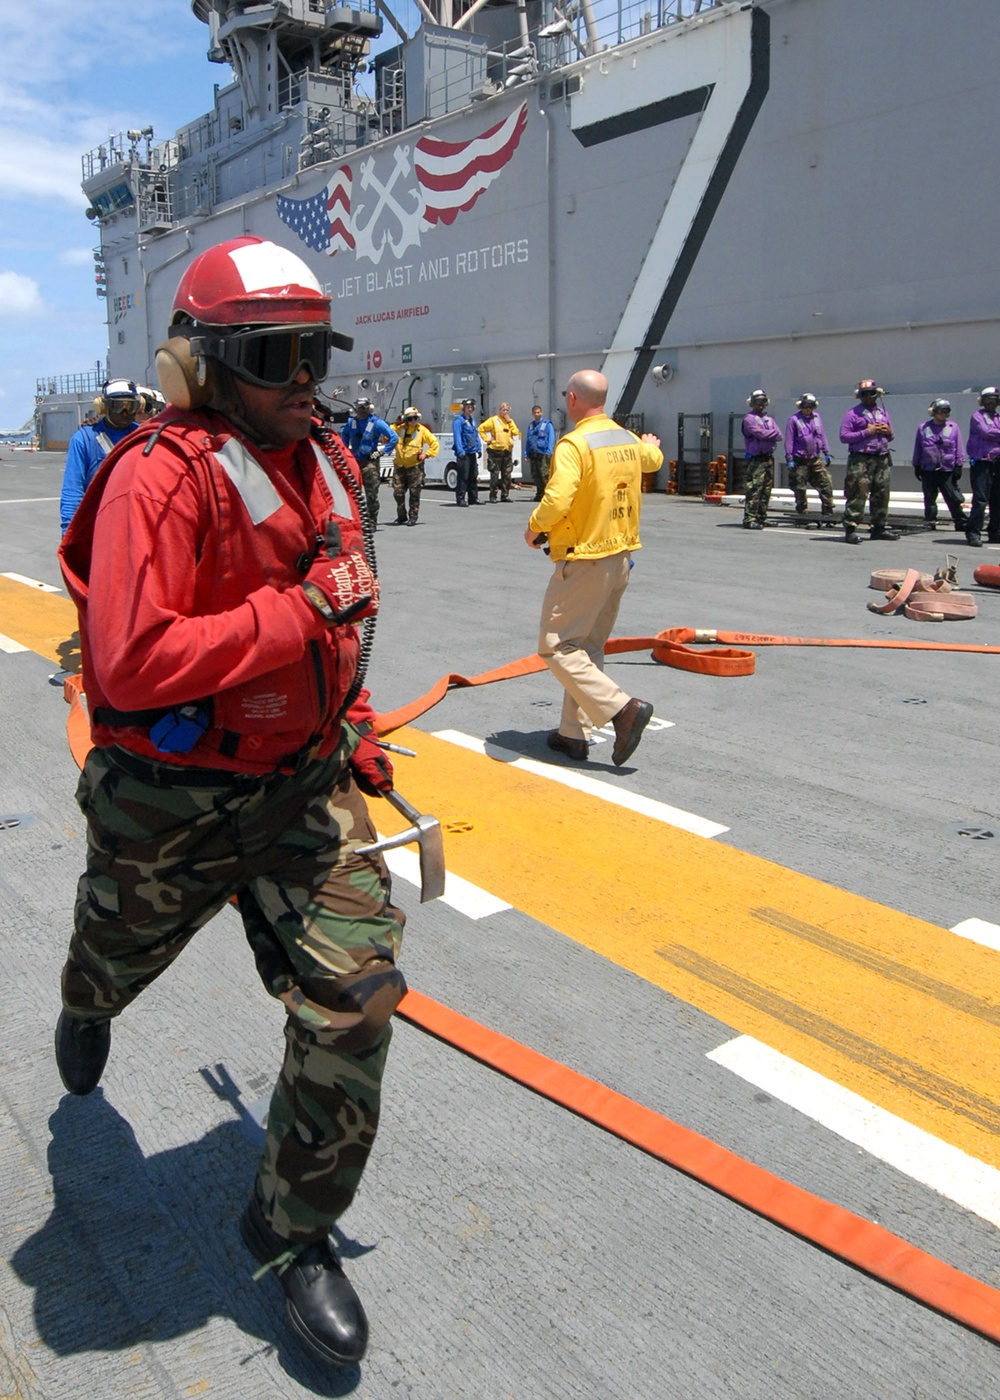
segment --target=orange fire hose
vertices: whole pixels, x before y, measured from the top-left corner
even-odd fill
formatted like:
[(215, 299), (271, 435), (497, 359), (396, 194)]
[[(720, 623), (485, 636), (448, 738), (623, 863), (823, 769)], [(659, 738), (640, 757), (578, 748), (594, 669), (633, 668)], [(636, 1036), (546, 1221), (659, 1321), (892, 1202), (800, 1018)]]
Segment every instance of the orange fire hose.
[(973, 574), (974, 581), (982, 586), (994, 588), (1000, 588), (1000, 566), (994, 565), (980, 565), (975, 568)]
[(401, 1001), (397, 1014), (431, 1035), (762, 1216), (880, 1280), (996, 1342), (1000, 1341), (1000, 1292), (950, 1266), (881, 1227), (776, 1176), (701, 1135), (575, 1071), (412, 990)]
[[(718, 676), (743, 676), (755, 673), (755, 656), (749, 648), (763, 646), (801, 646), (941, 651), (1000, 655), (1000, 647), (995, 646), (916, 640), (811, 638), (707, 629), (671, 628), (652, 636), (610, 638), (604, 651), (609, 655), (649, 649), (655, 662), (694, 673)], [(407, 724), (438, 704), (450, 690), (478, 686), (537, 673), (547, 668), (541, 656), (532, 654), (471, 677), (452, 672), (441, 677), (424, 695), (392, 711), (376, 715), (375, 731), (382, 736)], [(82, 765), (90, 746), (89, 721), (81, 703), (82, 677), (72, 674), (64, 679), (64, 695), (71, 708), (67, 726), (71, 751), (78, 766)]]
[[(652, 637), (611, 637), (605, 648), (607, 655), (650, 649), (652, 658), (658, 663), (700, 674), (719, 676), (743, 676), (755, 673), (755, 656), (749, 648), (761, 646), (805, 646), (950, 651), (1000, 655), (1000, 647), (981, 645), (913, 640), (809, 638), (708, 629), (670, 628)], [(441, 677), (425, 695), (395, 710), (377, 715), (376, 727), (378, 734), (385, 734), (410, 722), (432, 708), (452, 689), (471, 687), (536, 673), (545, 669), (545, 662), (536, 653), (469, 678), (455, 672)]]
[[(512, 1039), (462, 1015), (416, 991), (409, 990), (395, 1013), (417, 1028), (671, 1166), (739, 1204), (995, 1342), (1000, 1342), (1000, 1293), (879, 1226), (786, 1181), (691, 1130)], [(751, 674), (754, 653), (741, 649), (749, 645), (892, 646), (905, 649), (959, 650), (1000, 653), (1000, 648), (940, 643), (855, 641), (793, 638), (677, 628), (650, 638), (613, 638), (606, 649), (611, 654), (653, 647), (653, 657), (664, 664), (719, 675)], [(443, 678), (422, 698), (378, 719), (378, 733), (390, 732), (435, 705), (451, 688), (484, 684), (545, 669), (537, 654), (468, 679), (455, 673)], [(88, 717), (82, 701), (82, 677), (70, 675), (63, 684), (70, 711), (66, 725), (71, 751), (81, 767), (91, 746)], [(734, 643), (736, 648), (697, 652), (689, 645), (693, 641)]]

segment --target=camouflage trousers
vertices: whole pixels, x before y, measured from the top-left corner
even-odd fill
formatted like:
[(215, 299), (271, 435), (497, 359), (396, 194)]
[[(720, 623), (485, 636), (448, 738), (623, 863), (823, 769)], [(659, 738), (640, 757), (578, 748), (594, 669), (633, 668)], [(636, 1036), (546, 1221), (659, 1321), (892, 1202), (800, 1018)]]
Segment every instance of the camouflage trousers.
[[(424, 469), (422, 463), (411, 467), (395, 466), (392, 481), (392, 489), (397, 511), (397, 520), (401, 522), (407, 518), (415, 521), (418, 517), (421, 492), (424, 479)], [(407, 513), (407, 491), (409, 495), (409, 508)]]
[(871, 528), (876, 531), (883, 530), (887, 521), (890, 492), (891, 456), (887, 453), (869, 454), (851, 451), (848, 455), (848, 461), (844, 487), (845, 497), (844, 522), (856, 527), (860, 524), (864, 515), (866, 500), (868, 503)]
[(819, 456), (808, 459), (797, 459), (792, 463), (790, 471), (790, 484), (794, 492), (796, 512), (805, 513), (808, 509), (807, 487), (812, 486), (819, 494), (822, 513), (831, 514), (833, 510), (833, 488), (830, 473)]
[(513, 466), (512, 450), (487, 448), (487, 459), (489, 474), (489, 500), (496, 501), (499, 486), (501, 500), (507, 501), (509, 497)]
[(381, 458), (368, 458), (359, 463), (363, 485), (366, 497), (369, 518), (373, 526), (377, 523), (379, 511), (379, 495)]
[(772, 455), (751, 458), (746, 464), (745, 481), (744, 488), (745, 492), (744, 523), (748, 524), (752, 521), (764, 522), (766, 518), (774, 476), (774, 459)]
[(535, 488), (535, 501), (540, 501), (544, 493), (548, 480), (550, 469), (551, 455), (537, 453), (529, 453), (529, 461), (532, 478)]
[(374, 839), (374, 828), (346, 763), (356, 739), (346, 731), (339, 749), (332, 757), (307, 763), (298, 774), (257, 777), (152, 762), (119, 748), (90, 750), (76, 795), (88, 822), (88, 861), (78, 887), (74, 931), (62, 980), (64, 1008), (92, 1020), (117, 1015), (172, 963), (199, 929), (234, 895), (263, 985), (287, 1008), (284, 1063), (270, 1103), (266, 1139), (255, 1187), (266, 1218), (278, 1233), (296, 1244), (321, 1237), (353, 1199), (375, 1136), (392, 1013), (406, 989), (396, 965), (405, 918), (390, 902), (390, 879), (380, 857), (358, 855), (356, 849)]

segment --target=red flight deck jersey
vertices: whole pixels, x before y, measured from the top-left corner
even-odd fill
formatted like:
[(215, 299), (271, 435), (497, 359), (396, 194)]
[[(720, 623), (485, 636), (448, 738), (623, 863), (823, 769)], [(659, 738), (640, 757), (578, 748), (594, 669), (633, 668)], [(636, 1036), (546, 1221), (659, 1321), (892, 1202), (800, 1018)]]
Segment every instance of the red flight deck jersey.
[[(229, 421), (208, 410), (190, 413), (169, 409), (110, 454), (92, 483), (58, 550), (64, 578), (79, 612), (83, 674), (95, 746), (117, 745), (161, 762), (259, 774), (282, 768), (309, 745), (320, 758), (334, 751), (341, 733), (340, 713), (359, 664), (360, 642), (355, 624), (329, 628), (299, 586), (332, 516), (340, 523), (344, 550), (364, 549), (359, 510), (350, 482), (359, 487), (358, 465), (338, 442), (326, 451), (313, 437), (283, 449), (263, 450), (242, 437)], [(150, 741), (148, 716), (144, 723), (101, 723), (94, 713), (103, 708), (130, 713), (162, 709), (199, 700), (211, 701), (210, 727), (189, 753), (163, 753)], [(347, 716), (355, 723), (373, 718), (363, 690)]]

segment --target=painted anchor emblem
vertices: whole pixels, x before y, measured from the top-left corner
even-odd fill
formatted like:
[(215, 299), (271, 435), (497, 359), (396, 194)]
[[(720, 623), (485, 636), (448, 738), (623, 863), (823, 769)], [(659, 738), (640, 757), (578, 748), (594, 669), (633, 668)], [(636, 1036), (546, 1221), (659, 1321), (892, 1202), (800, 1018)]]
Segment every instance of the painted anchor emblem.
[[(410, 175), (411, 171), (408, 146), (396, 146), (394, 153), (394, 163), (387, 182), (383, 184), (374, 174), (374, 159), (370, 158), (362, 164), (360, 184), (363, 190), (373, 189), (378, 194), (374, 211), (364, 226), (354, 222), (355, 252), (358, 257), (366, 257), (377, 266), (387, 247), (396, 258), (410, 246), (420, 245), (420, 226), (423, 214), (424, 200), (419, 188), (402, 192), (413, 197), (414, 206), (410, 211), (394, 196), (394, 189), (399, 179)], [(399, 237), (394, 240), (388, 231), (384, 232), (379, 242), (375, 242), (375, 231), (384, 210), (390, 210), (399, 223)]]

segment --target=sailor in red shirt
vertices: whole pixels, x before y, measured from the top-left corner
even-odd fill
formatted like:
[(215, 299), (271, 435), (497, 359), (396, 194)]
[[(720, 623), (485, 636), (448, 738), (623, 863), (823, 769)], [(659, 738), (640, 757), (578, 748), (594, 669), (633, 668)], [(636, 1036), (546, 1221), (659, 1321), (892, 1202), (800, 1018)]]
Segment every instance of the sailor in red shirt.
[(84, 679), (94, 738), (77, 795), (88, 822), (88, 865), (80, 883), (55, 1043), (60, 1075), (70, 1093), (89, 1094), (101, 1078), (109, 1052), (111, 1022), (174, 960), (197, 930), (235, 895), (264, 985), (285, 1007), (287, 1054), (269, 1109), (266, 1145), (240, 1230), (261, 1263), (275, 1263), (294, 1328), (320, 1357), (339, 1364), (359, 1361), (368, 1339), (365, 1314), (327, 1238), (330, 1227), (351, 1202), (374, 1138), (392, 1013), (406, 989), (396, 965), (403, 926), (382, 858), (357, 852), (376, 838), (363, 796), (392, 790), (392, 766), (370, 732), (373, 715), (363, 683), (361, 627), (372, 628), (380, 594), (357, 466), (313, 399), (333, 348), (352, 344), (330, 328), (330, 301), (301, 259), (272, 243), (250, 236), (224, 242), (193, 259), (178, 287), (168, 342), (157, 353), (158, 372), (171, 405), (107, 456), (62, 542), (59, 559), (79, 616)]

